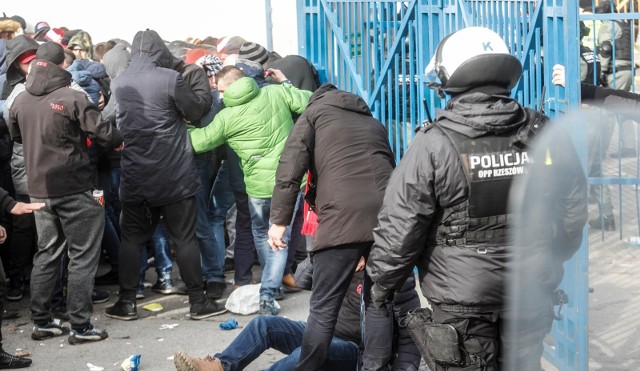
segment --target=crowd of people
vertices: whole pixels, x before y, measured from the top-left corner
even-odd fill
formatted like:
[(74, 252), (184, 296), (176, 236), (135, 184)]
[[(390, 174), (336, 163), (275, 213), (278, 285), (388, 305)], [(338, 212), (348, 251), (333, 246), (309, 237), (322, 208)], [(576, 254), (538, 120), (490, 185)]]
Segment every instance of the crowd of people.
[[(543, 128), (544, 117), (508, 97), (523, 70), (499, 36), (486, 28), (466, 28), (443, 40), (426, 73), (440, 81), (432, 86), (451, 97), (446, 109), (438, 112), (438, 121), (422, 128), (397, 168), (386, 131), (361, 97), (320, 82), (315, 67), (300, 55), (281, 56), (239, 36), (167, 42), (155, 30), (138, 31), (131, 42), (115, 39), (94, 44), (89, 33), (38, 22), (30, 35), (22, 17), (0, 18), (1, 162), (2, 211), (16, 215), (4, 220), (11, 247), (4, 256), (8, 284), (0, 270), (0, 295), (19, 301), (29, 285), (34, 341), (66, 335), (71, 345), (108, 339), (108, 333), (91, 325), (92, 303), (109, 300), (94, 285), (119, 284), (119, 298), (106, 309), (106, 317), (119, 320), (137, 320), (136, 300), (144, 297), (148, 253), (153, 253), (158, 280), (151, 289), (163, 294), (186, 293), (192, 321), (224, 314), (225, 265), (233, 264), (235, 288), (260, 281), (258, 314), (228, 347), (213, 357), (199, 358), (179, 350), (174, 357), (177, 370), (243, 370), (268, 347), (287, 354), (272, 370), (383, 370), (418, 370), (422, 356), (432, 370), (491, 370), (506, 369), (539, 370), (543, 337), (550, 328), (553, 304), (551, 298), (562, 273), (531, 288), (545, 299), (530, 310), (522, 327), (526, 340), (502, 330), (512, 314), (506, 303), (506, 273), (509, 269), (507, 228), (512, 220), (506, 208), (511, 184), (524, 172), (500, 173), (500, 166), (479, 160), (485, 155), (524, 159), (518, 165), (524, 168), (532, 135)], [(561, 139), (554, 167), (565, 176), (549, 204), (558, 210), (558, 219), (547, 219), (535, 230), (559, 231), (536, 243), (539, 250), (561, 258), (547, 262), (556, 273), (579, 246), (586, 217), (586, 180), (560, 159), (572, 157), (571, 146)], [(299, 323), (279, 316), (277, 301), (287, 289), (311, 289), (309, 321)], [(418, 266), (421, 288), (433, 312), (415, 329), (415, 311), (420, 307), (413, 268)], [(28, 367), (32, 361), (1, 351), (0, 368)], [(225, 220), (235, 205), (233, 244), (226, 242)], [(112, 270), (96, 278), (102, 253)], [(174, 282), (172, 250), (184, 287)], [(251, 272), (256, 256), (263, 270), (258, 281)], [(307, 248), (302, 225), (314, 242)], [(497, 176), (479, 179), (489, 170)]]

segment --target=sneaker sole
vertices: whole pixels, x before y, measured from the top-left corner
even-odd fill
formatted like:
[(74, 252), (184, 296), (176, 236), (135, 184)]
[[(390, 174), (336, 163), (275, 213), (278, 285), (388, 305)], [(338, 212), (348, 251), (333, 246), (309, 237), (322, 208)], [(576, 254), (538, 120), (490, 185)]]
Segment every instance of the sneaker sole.
[(174, 364), (176, 368), (177, 371), (197, 371), (197, 369), (191, 360), (191, 358), (187, 356), (184, 352), (179, 351), (174, 354)]
[(191, 319), (194, 320), (199, 320), (204, 319), (218, 315), (220, 315), (226, 313), (228, 310), (226, 308), (222, 309), (222, 310), (210, 313), (198, 315), (196, 314), (190, 314)]
[(8, 294), (7, 299), (10, 301), (18, 301), (22, 299), (23, 297), (23, 295), (15, 296), (9, 296)]
[(90, 337), (86, 337), (69, 336), (68, 340), (69, 344), (74, 345), (91, 342), (95, 342), (104, 340), (108, 338), (108, 336), (103, 338), (98, 336)]
[(128, 321), (138, 319), (138, 315), (124, 316), (110, 314), (105, 312), (105, 315), (110, 318)]
[(59, 336), (63, 336), (68, 334), (70, 333), (70, 329), (65, 328), (63, 329), (39, 330), (40, 334), (32, 333), (31, 338), (34, 340), (43, 340), (48, 339)]
[(177, 293), (175, 291), (175, 289), (153, 289), (152, 287), (152, 291), (158, 293), (166, 295), (171, 294)]
[(94, 304), (98, 304), (102, 303), (107, 302), (109, 301), (109, 297), (108, 297), (104, 299), (94, 300), (92, 300), (93, 305)]

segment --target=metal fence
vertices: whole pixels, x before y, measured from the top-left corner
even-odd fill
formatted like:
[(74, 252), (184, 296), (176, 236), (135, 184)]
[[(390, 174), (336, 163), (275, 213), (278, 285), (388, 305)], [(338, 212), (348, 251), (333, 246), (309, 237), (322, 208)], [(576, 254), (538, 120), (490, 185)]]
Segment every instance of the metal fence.
[[(399, 160), (413, 137), (415, 128), (427, 118), (427, 106), (432, 116), (445, 102), (426, 86), (424, 70), (440, 40), (450, 33), (467, 26), (485, 26), (499, 33), (505, 40), (511, 51), (523, 63), (523, 75), (512, 94), (524, 105), (536, 109), (543, 108), (549, 116), (555, 117), (580, 106), (580, 21), (594, 29), (593, 35), (582, 42), (596, 51), (600, 46), (595, 23), (627, 21), (631, 23), (632, 35), (629, 47), (634, 50), (639, 13), (635, 13), (634, 2), (613, 3), (614, 12), (596, 15), (596, 6), (607, 0), (592, 5), (586, 0), (581, 0), (582, 12), (577, 1), (559, 0), (298, 0), (299, 30), (299, 52), (314, 63), (326, 80), (341, 88), (358, 94), (369, 104), (375, 117), (387, 127), (392, 148)], [(570, 302), (563, 308), (563, 318), (555, 321), (551, 337), (546, 343), (545, 357), (558, 368), (564, 370), (587, 370), (589, 366), (588, 326), (589, 312), (589, 241), (599, 232), (601, 241), (606, 241), (605, 228), (595, 234), (585, 229), (583, 247), (565, 266), (565, 277), (561, 287), (568, 293)], [(634, 219), (636, 228), (625, 230), (625, 205), (631, 199), (635, 201), (628, 211), (632, 215), (640, 215), (637, 189), (640, 165), (633, 174), (624, 170), (631, 166), (619, 157), (617, 165), (603, 165), (613, 149), (622, 147), (625, 136), (620, 125), (616, 124), (611, 145), (589, 156), (589, 147), (595, 145), (584, 127), (571, 127), (575, 141), (592, 186), (613, 186), (616, 198), (613, 203), (618, 223), (618, 243), (628, 234), (640, 235), (640, 216)], [(566, 65), (566, 88), (551, 85), (552, 66), (556, 64)], [(600, 172), (591, 170), (594, 156), (600, 159)], [(596, 198), (603, 199), (605, 187), (595, 187)], [(635, 194), (625, 194), (623, 186), (634, 186)], [(632, 141), (638, 144), (637, 128), (633, 127)], [(624, 46), (613, 41), (613, 53)], [(635, 61), (632, 56), (631, 71), (635, 77)], [(614, 56), (613, 73), (618, 68)]]

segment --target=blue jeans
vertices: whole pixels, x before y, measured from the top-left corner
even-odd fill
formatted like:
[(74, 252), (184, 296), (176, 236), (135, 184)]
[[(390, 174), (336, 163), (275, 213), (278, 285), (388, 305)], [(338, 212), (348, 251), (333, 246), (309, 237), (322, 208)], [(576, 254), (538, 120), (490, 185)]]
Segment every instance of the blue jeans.
[[(161, 277), (163, 273), (171, 272), (172, 268), (172, 258), (165, 225), (163, 217), (161, 218), (158, 223), (150, 241), (154, 255), (155, 267), (158, 276)], [(141, 262), (140, 269), (141, 283), (144, 279), (145, 273), (148, 267), (147, 258), (147, 249), (143, 248), (141, 251)]]
[[(260, 300), (272, 301), (280, 287), (285, 267), (287, 260), (288, 248), (274, 252), (268, 244), (268, 231), (271, 225), (270, 218), (271, 198), (266, 199), (256, 198), (249, 196), (249, 209), (251, 217), (254, 242), (263, 271), (261, 281), (260, 296)], [(283, 239), (288, 245), (291, 232), (291, 225), (289, 225)], [(297, 207), (299, 202), (296, 202), (296, 209)], [(295, 216), (295, 209), (293, 214)]]
[(235, 202), (234, 194), (230, 184), (229, 164), (228, 159), (222, 162), (213, 187), (211, 200), (211, 204), (213, 215), (213, 230), (218, 251), (224, 251), (226, 256), (225, 233), (225, 221), (229, 210)]
[(202, 272), (203, 280), (207, 282), (224, 282), (224, 263), (225, 255), (224, 236), (222, 236), (222, 243), (217, 243), (214, 220), (214, 208), (212, 208), (212, 197), (215, 175), (217, 171), (217, 160), (212, 152), (209, 152), (195, 156), (197, 169), (204, 189), (196, 194), (197, 209), (196, 228), (196, 235), (200, 251)]
[[(288, 355), (272, 365), (268, 370), (279, 371), (286, 371), (293, 370), (295, 365), (298, 361), (303, 334), (307, 324), (303, 321), (294, 321), (286, 318), (275, 316), (260, 316), (252, 319), (249, 323), (224, 351), (215, 355), (222, 363), (225, 371), (231, 371), (242, 370), (261, 355), (267, 349), (272, 348)], [(358, 346), (352, 342), (333, 337), (329, 347), (327, 360), (324, 365), (327, 369), (344, 370), (356, 370), (358, 363)]]
[(107, 216), (111, 219), (113, 225), (116, 230), (118, 237), (122, 236), (121, 235), (120, 226), (120, 216), (122, 211), (122, 207), (121, 202), (119, 198), (119, 192), (121, 177), (122, 172), (120, 167), (111, 169), (111, 180), (110, 197), (110, 201), (106, 205), (107, 212)]

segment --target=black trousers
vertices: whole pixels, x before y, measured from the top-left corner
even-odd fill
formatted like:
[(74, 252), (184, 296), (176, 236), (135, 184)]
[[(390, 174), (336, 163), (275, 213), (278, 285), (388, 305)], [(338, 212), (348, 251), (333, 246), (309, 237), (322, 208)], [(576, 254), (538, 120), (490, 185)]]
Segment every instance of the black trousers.
[[(19, 279), (21, 282), (26, 275), (27, 268), (32, 264), (33, 257), (37, 248), (37, 235), (35, 225), (34, 214), (25, 214), (23, 215), (13, 215), (13, 233), (11, 243), (9, 247), (7, 275), (13, 279)], [(16, 201), (29, 203), (30, 199), (28, 195), (16, 195)]]
[(203, 299), (203, 286), (200, 259), (200, 253), (195, 234), (196, 218), (196, 200), (194, 196), (160, 207), (151, 207), (146, 204), (133, 205), (129, 204), (123, 204), (121, 224), (122, 238), (119, 254), (119, 261), (120, 297), (124, 300), (135, 301), (135, 296), (139, 283), (139, 273), (141, 257), (141, 249), (145, 248), (153, 233), (161, 215), (163, 215), (168, 235), (175, 245), (177, 262), (182, 279), (186, 286), (190, 302), (194, 303)]
[(367, 254), (373, 242), (346, 244), (312, 253), (313, 272), (312, 291), (310, 302), (310, 311), (303, 337), (299, 362), (295, 369), (301, 371), (307, 371), (320, 370), (326, 359), (330, 343), (335, 331), (335, 327), (342, 302), (349, 287), (359, 259)]

